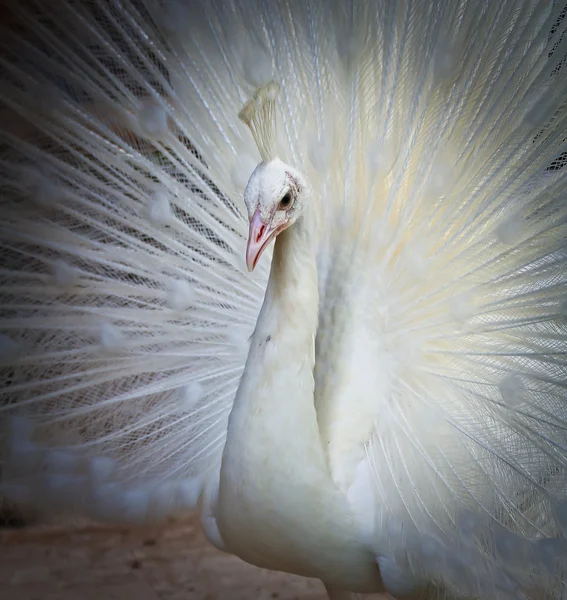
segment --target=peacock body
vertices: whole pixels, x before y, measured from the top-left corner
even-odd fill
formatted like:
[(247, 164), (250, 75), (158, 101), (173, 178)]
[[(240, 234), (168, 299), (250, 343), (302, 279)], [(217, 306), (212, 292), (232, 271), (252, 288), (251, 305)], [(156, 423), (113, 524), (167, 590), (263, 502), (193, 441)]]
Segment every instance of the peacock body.
[(0, 26), (1, 312), (1, 494), (44, 515), (78, 513), (100, 520), (146, 522), (197, 507), (210, 542), (258, 566), (321, 578), (334, 600), (349, 592), (388, 592), (398, 597), (441, 591), (457, 597), (510, 598), (563, 597), (567, 564), (567, 290), (566, 113), (567, 2), (535, 0), (253, 1), (63, 0), (52, 6), (29, 0), (10, 6)]

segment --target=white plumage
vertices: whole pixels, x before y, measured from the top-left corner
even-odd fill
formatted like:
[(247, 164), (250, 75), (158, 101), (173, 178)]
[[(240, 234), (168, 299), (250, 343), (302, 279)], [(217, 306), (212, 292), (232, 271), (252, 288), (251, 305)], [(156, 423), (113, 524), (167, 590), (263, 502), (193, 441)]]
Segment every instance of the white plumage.
[(7, 498), (46, 514), (79, 512), (97, 519), (142, 522), (198, 507), (210, 542), (256, 565), (321, 578), (334, 600), (355, 592), (387, 591), (398, 597), (442, 591), (457, 597), (510, 598), (563, 597), (567, 564), (567, 300), (567, 176), (562, 166), (567, 147), (566, 1), (531, 0), (267, 1), (194, 2), (146, 0), (62, 1), (53, 6), (30, 0), (11, 6), (0, 28), (1, 312), (0, 324), (2, 471), (0, 490)]

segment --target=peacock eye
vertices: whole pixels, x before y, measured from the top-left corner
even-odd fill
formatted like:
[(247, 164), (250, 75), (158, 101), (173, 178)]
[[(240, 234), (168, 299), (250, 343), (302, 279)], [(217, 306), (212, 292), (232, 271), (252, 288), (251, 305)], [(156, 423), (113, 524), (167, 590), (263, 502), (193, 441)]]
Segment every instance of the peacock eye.
[(291, 207), (293, 203), (293, 200), (291, 195), (288, 191), (283, 197), (280, 201), (278, 207), (280, 209), (287, 209)]

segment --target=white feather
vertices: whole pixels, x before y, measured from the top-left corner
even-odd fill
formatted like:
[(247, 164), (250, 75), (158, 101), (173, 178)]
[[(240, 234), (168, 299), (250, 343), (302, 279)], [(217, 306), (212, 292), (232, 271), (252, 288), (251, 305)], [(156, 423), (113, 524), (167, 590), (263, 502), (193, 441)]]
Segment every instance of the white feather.
[(171, 308), (177, 311), (182, 311), (189, 308), (194, 298), (194, 293), (189, 282), (186, 280), (173, 278), (169, 283), (167, 294), (168, 302)]
[(63, 288), (72, 286), (76, 284), (78, 280), (78, 273), (74, 267), (61, 259), (57, 259), (53, 265), (53, 274), (56, 285), (63, 287)]
[(147, 215), (151, 223), (157, 225), (165, 225), (170, 224), (174, 217), (170, 198), (167, 192), (163, 190), (155, 190), (150, 196), (148, 200)]
[(103, 349), (109, 351), (117, 350), (124, 344), (124, 334), (114, 324), (106, 322), (101, 324), (99, 330), (99, 340)]
[(165, 109), (161, 104), (145, 101), (139, 108), (135, 116), (136, 121), (133, 127), (138, 130), (141, 134), (157, 139), (164, 137), (168, 132), (167, 114)]

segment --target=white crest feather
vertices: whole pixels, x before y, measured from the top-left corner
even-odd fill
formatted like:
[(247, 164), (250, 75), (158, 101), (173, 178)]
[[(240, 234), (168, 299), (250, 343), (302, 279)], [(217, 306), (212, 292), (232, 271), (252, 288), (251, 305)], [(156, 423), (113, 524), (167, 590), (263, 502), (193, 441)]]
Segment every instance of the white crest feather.
[(279, 92), (279, 85), (275, 82), (271, 82), (256, 91), (253, 97), (242, 108), (238, 115), (241, 121), (247, 125), (252, 133), (261, 157), (262, 161), (269, 162), (278, 156), (276, 146), (277, 142), (276, 123), (275, 104), (277, 96)]

